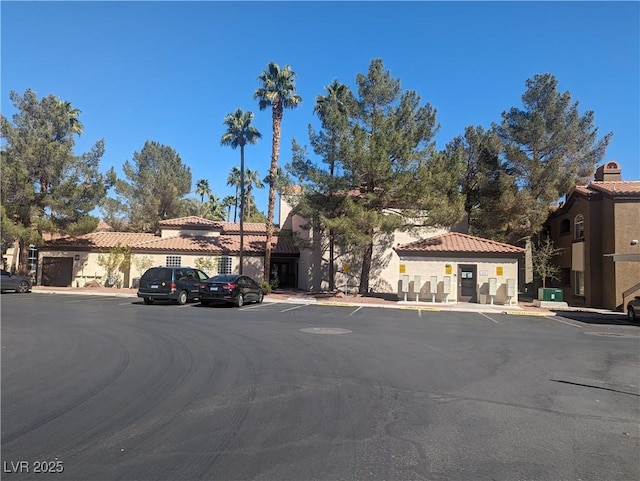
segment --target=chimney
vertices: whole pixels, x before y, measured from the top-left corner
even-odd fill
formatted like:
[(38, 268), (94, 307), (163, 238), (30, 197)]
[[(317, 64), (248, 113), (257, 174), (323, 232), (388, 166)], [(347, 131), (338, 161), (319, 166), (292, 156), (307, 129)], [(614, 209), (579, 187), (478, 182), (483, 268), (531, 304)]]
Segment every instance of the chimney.
[(622, 181), (621, 170), (619, 164), (615, 161), (608, 161), (603, 165), (599, 166), (596, 170), (594, 177), (594, 181)]

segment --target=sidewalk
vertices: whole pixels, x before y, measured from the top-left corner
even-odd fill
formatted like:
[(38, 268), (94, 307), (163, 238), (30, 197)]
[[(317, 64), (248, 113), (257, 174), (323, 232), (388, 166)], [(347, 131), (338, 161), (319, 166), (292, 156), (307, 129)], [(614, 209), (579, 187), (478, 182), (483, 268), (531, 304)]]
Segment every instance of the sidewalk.
[[(475, 312), (484, 313), (503, 313), (515, 315), (550, 316), (556, 316), (555, 312), (545, 309), (536, 307), (530, 302), (522, 302), (512, 305), (492, 305), (469, 303), (455, 303), (403, 301), (398, 299), (393, 295), (374, 295), (370, 296), (350, 295), (331, 295), (331, 293), (313, 293), (297, 290), (278, 289), (265, 297), (264, 302), (281, 302), (301, 304), (329, 305), (351, 307), (376, 307), (433, 311)], [(137, 290), (126, 288), (86, 287), (61, 287), (35, 286), (31, 289), (36, 293), (57, 294), (92, 295), (137, 298)]]

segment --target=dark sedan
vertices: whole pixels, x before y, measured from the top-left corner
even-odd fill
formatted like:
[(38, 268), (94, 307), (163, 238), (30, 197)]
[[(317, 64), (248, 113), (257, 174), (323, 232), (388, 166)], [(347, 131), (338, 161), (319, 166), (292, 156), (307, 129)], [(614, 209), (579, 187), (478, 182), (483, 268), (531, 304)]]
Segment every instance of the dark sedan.
[(31, 282), (29, 278), (24, 276), (13, 274), (5, 270), (1, 270), (0, 289), (2, 292), (10, 290), (15, 292), (22, 293), (30, 292), (32, 287)]
[(215, 303), (229, 303), (240, 307), (249, 302), (255, 302), (259, 303), (263, 301), (264, 294), (260, 285), (255, 281), (249, 277), (241, 275), (229, 275), (217, 275), (208, 279), (204, 282), (200, 284), (199, 297), (200, 303), (205, 306)]

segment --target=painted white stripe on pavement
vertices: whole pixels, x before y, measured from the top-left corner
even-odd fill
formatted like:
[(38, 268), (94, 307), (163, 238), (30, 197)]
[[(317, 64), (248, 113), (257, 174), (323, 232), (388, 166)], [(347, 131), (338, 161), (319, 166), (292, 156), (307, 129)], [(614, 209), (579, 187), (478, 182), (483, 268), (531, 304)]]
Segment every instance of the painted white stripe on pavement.
[(363, 306), (359, 306), (359, 307), (350, 313), (349, 316), (351, 316), (363, 308)]
[(558, 319), (554, 317), (546, 316), (544, 317), (546, 318), (555, 321), (572, 326), (572, 327), (581, 328), (582, 328), (582, 326), (574, 323)]
[(500, 323), (489, 316), (481, 312), (479, 312), (479, 314), (487, 318), (493, 322), (497, 324), (499, 324)]
[(306, 304), (302, 304), (304, 305), (298, 305), (291, 308), (280, 311), (281, 313), (301, 308), (306, 306)]

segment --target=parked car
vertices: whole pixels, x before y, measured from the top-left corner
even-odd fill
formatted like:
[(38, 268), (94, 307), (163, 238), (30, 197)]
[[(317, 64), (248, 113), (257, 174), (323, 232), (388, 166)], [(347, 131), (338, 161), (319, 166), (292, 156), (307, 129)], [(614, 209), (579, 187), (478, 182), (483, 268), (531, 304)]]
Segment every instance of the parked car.
[(207, 306), (212, 303), (230, 303), (240, 307), (249, 302), (253, 302), (262, 303), (264, 296), (264, 292), (260, 285), (254, 280), (247, 276), (239, 275), (217, 275), (200, 284), (200, 289), (199, 298), (202, 305)]
[(628, 320), (631, 322), (640, 321), (640, 296), (635, 296), (635, 298), (630, 301), (627, 305), (627, 310)]
[(145, 272), (140, 279), (137, 294), (138, 297), (143, 298), (145, 304), (152, 304), (158, 300), (171, 300), (183, 305), (192, 300), (197, 300), (199, 295), (199, 287), (200, 283), (208, 278), (208, 275), (202, 271), (191, 267), (152, 267)]
[(32, 285), (31, 280), (27, 277), (21, 275), (13, 274), (5, 270), (1, 270), (0, 283), (0, 291), (2, 292), (11, 290), (20, 293), (26, 293), (31, 291)]

